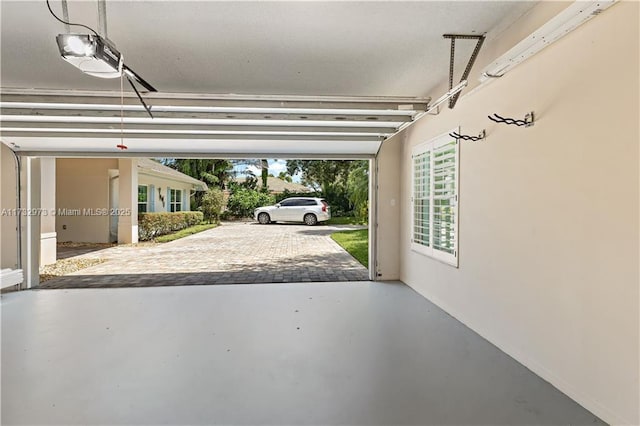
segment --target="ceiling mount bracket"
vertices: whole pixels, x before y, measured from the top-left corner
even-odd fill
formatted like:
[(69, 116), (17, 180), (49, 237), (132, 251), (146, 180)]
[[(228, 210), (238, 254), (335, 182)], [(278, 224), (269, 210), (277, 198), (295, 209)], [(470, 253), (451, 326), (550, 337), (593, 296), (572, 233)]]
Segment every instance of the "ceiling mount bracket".
[(106, 0), (98, 0), (98, 33), (106, 39), (108, 39), (107, 30), (106, 2)]
[[(475, 47), (460, 80), (461, 82), (468, 79), (468, 77), (486, 37), (482, 35), (446, 34), (444, 34), (443, 37), (451, 40), (450, 62), (449, 75), (449, 90), (453, 88), (454, 67), (455, 51), (455, 43), (457, 39), (466, 40), (477, 40)], [(459, 92), (449, 99), (449, 108), (453, 109), (461, 93)]]
[(67, 0), (63, 0), (61, 1), (62, 5), (63, 21), (68, 22), (64, 24), (66, 33), (71, 33), (70, 24), (68, 24), (69, 20), (69, 17)]
[(439, 115), (440, 111), (440, 105), (437, 105), (437, 106), (427, 113), (427, 115)]

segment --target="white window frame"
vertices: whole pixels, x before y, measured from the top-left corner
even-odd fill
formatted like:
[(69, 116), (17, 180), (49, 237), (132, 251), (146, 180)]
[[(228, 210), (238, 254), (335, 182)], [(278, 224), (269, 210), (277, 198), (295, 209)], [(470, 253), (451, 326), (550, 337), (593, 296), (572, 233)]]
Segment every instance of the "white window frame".
[[(171, 188), (170, 201), (170, 209), (168, 209), (172, 212), (178, 212), (183, 211), (182, 206), (182, 189), (177, 189)], [(178, 206), (180, 206), (180, 210), (175, 209)], [(179, 198), (174, 196), (179, 193)]]
[[(460, 132), (458, 127), (446, 133), (413, 147), (411, 155), (411, 220), (410, 233), (411, 249), (416, 252), (453, 266), (458, 268), (459, 238), (459, 205), (460, 167), (459, 154), (460, 150), (459, 142), (448, 134), (452, 132)], [(454, 173), (455, 185), (453, 211), (454, 220), (453, 233), (454, 231), (453, 250), (453, 254), (440, 250), (433, 247), (434, 227), (434, 157), (433, 152), (439, 148), (452, 142), (455, 142), (455, 171)], [(415, 207), (416, 174), (414, 157), (430, 151), (429, 184), (429, 237), (428, 246), (415, 242), (414, 238), (416, 222)]]
[[(148, 213), (149, 211), (149, 199), (150, 195), (149, 190), (149, 186), (144, 184), (140, 184), (139, 186), (138, 184), (138, 194), (139, 196), (139, 191), (141, 187), (145, 187), (146, 189), (146, 198), (147, 198), (145, 202), (141, 202), (139, 200), (137, 204), (138, 206), (138, 213)], [(140, 212), (140, 208), (141, 204), (145, 206), (145, 210), (144, 212)]]

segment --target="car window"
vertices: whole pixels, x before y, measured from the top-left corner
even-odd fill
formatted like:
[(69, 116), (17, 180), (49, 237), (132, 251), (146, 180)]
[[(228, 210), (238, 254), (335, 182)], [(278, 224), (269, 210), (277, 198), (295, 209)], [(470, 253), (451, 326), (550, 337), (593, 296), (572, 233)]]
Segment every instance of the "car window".
[(316, 200), (312, 199), (285, 199), (280, 203), (282, 207), (301, 206), (313, 206), (317, 205), (317, 204)]

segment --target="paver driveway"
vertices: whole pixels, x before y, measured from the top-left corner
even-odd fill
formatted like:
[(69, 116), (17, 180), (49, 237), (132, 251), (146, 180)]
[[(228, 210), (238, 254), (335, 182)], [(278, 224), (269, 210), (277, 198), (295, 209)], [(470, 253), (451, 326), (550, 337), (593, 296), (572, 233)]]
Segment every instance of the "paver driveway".
[(40, 288), (72, 288), (188, 285), (333, 281), (359, 281), (368, 279), (368, 271), (330, 238), (330, 234), (338, 230), (355, 229), (359, 227), (321, 225), (312, 227), (295, 224), (280, 224), (262, 225), (244, 222), (227, 222), (213, 229), (168, 243), (136, 246), (119, 246), (81, 255), (85, 257), (97, 257), (109, 259), (104, 263), (44, 282)]

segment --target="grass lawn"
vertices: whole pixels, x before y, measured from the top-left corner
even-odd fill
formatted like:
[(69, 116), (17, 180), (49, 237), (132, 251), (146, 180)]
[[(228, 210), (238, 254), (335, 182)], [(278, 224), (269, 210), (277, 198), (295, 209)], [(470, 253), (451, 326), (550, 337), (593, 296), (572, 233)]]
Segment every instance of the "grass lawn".
[(331, 238), (335, 241), (362, 264), (366, 267), (368, 267), (368, 229), (364, 229), (360, 230), (356, 230), (342, 231), (331, 234)]
[(173, 233), (160, 236), (154, 239), (155, 242), (164, 243), (176, 240), (190, 235), (214, 228), (218, 225), (214, 224), (203, 223), (203, 224), (196, 225), (177, 231)]
[(347, 225), (367, 224), (365, 223), (360, 222), (354, 217), (330, 217), (332, 218), (325, 222), (323, 222), (329, 225)]

